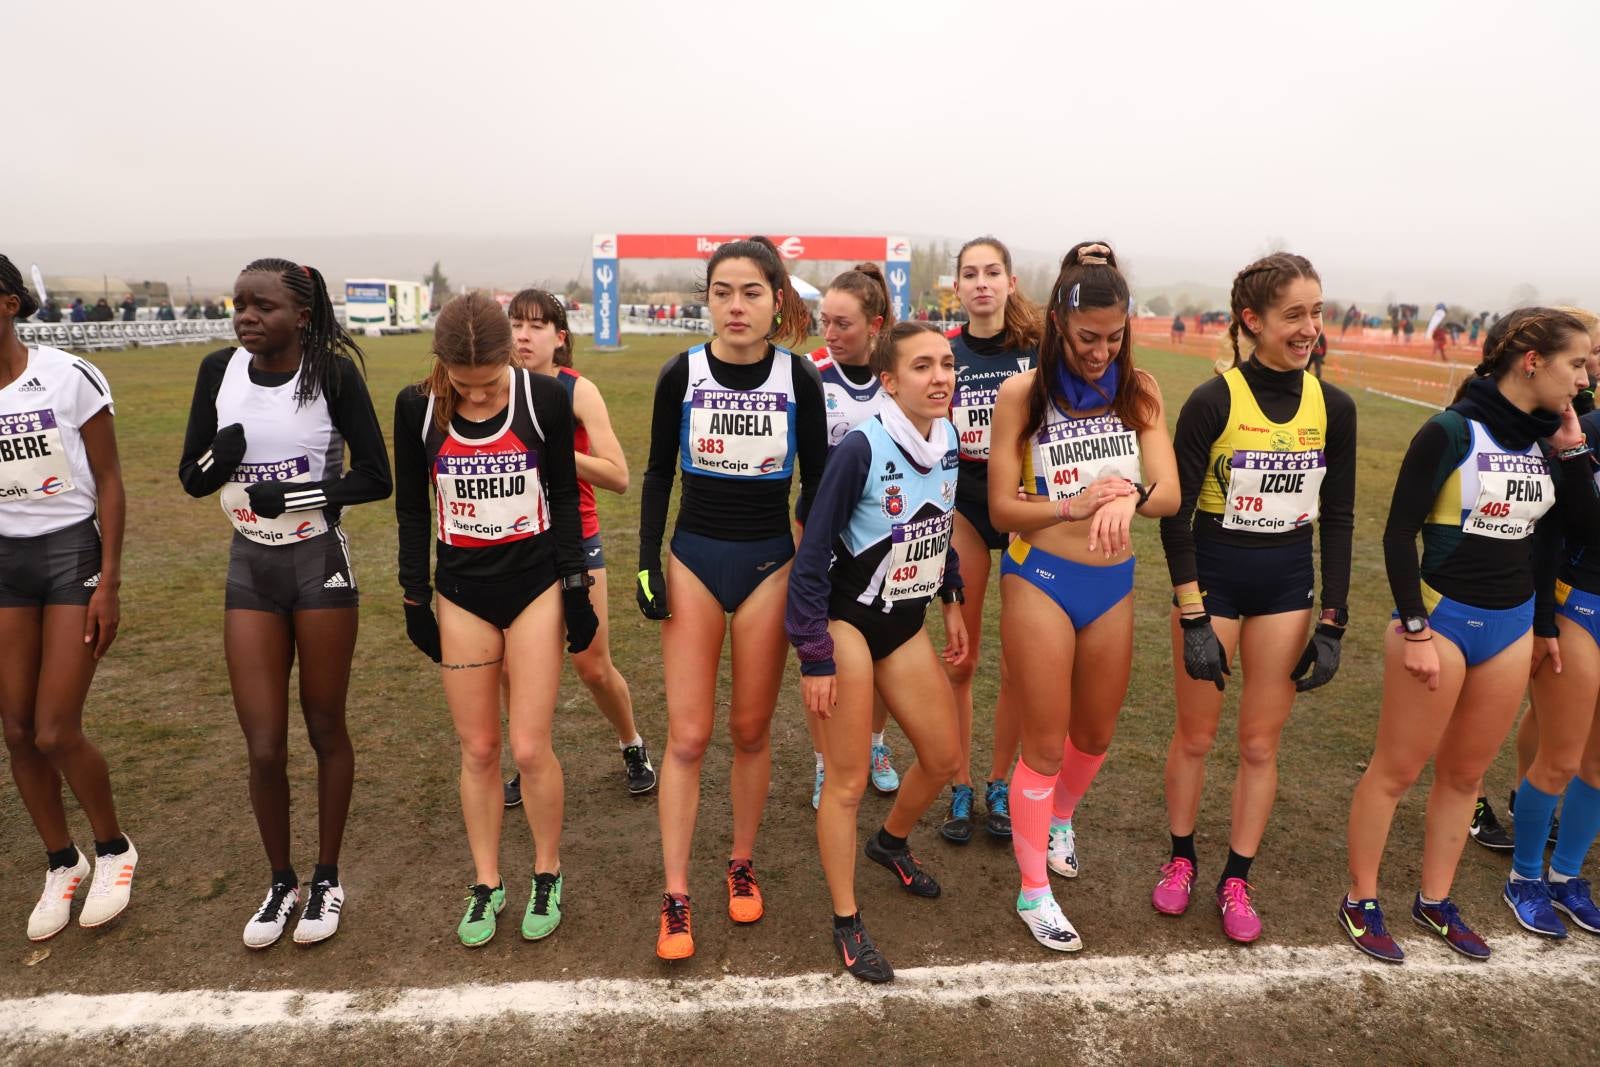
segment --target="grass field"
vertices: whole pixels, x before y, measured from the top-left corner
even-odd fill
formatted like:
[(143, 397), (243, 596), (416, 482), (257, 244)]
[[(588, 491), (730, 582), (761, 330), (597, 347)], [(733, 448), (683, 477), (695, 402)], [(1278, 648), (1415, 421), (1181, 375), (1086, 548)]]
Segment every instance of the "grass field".
[[(0, 781), (0, 1022), (16, 997), (194, 990), (351, 992), (375, 1005), (402, 988), (544, 980), (830, 976), (836, 971), (810, 805), (811, 760), (792, 663), (774, 723), (774, 784), (756, 860), (769, 906), (764, 922), (736, 931), (720, 912), (721, 872), (729, 830), (726, 737), (708, 754), (693, 874), (698, 956), (674, 969), (652, 956), (661, 874), (654, 798), (628, 799), (613, 741), (570, 671), (558, 706), (557, 747), (566, 768), (565, 924), (551, 941), (529, 946), (514, 937), (532, 866), (523, 817), (507, 817), (503, 862), (510, 899), (500, 938), (476, 954), (455, 943), (460, 893), (472, 874), (456, 798), (457, 750), (435, 670), (405, 640), (394, 568), (395, 527), (389, 502), (356, 508), (345, 518), (364, 601), (349, 709), (358, 777), (341, 870), (351, 897), (340, 936), (310, 952), (285, 943), (259, 956), (242, 948), (239, 931), (264, 892), (267, 872), (246, 797), (244, 748), (233, 717), (221, 646), (222, 587), (229, 532), (216, 502), (185, 497), (175, 475), (199, 348), (101, 353), (95, 360), (112, 382), (129, 502), (122, 631), (90, 694), (87, 727), (109, 756), (121, 815), (143, 854), (133, 907), (116, 926), (92, 934), (71, 926), (40, 959), (22, 933), (43, 857), (7, 774)], [(1112, 755), (1077, 818), (1084, 875), (1057, 893), (1088, 945), (1081, 957), (1045, 960), (1011, 912), (1017, 876), (1009, 847), (980, 838), (960, 849), (937, 840), (933, 815), (917, 833), (918, 854), (947, 887), (942, 900), (909, 902), (870, 868), (860, 871), (861, 899), (877, 940), (899, 969), (996, 963), (1047, 967), (1064, 983), (1124, 960), (1129, 996), (1091, 989), (1021, 992), (1010, 1005), (979, 989), (951, 1016), (938, 997), (878, 1001), (852, 990), (807, 1012), (766, 1004), (685, 1027), (667, 1018), (582, 1019), (552, 1031), (515, 1017), (469, 1027), (388, 1019), (344, 1034), (357, 1058), (429, 1063), (511, 1054), (539, 1061), (608, 1052), (625, 1059), (783, 1053), (808, 1059), (852, 1055), (879, 1025), (900, 1034), (883, 1063), (926, 1053), (960, 1061), (991, 1054), (1003, 1061), (1073, 1058), (1026, 1035), (1049, 1033), (1079, 1042), (1070, 1052), (1136, 1061), (1187, 1049), (1197, 1058), (1291, 1062), (1359, 1062), (1376, 1050), (1393, 1062), (1460, 1063), (1517, 1054), (1573, 1060), (1578, 1031), (1539, 1026), (1538, 1013), (1592, 1002), (1600, 958), (1591, 944), (1528, 948), (1497, 895), (1505, 864), (1469, 844), (1454, 895), (1470, 919), (1514, 959), (1562, 960), (1574, 972), (1535, 990), (1518, 984), (1518, 965), (1501, 960), (1462, 978), (1418, 936), (1403, 939), (1435, 973), (1407, 982), (1355, 957), (1317, 955), (1343, 947), (1332, 914), (1345, 884), (1343, 837), (1349, 795), (1370, 750), (1380, 689), (1380, 635), (1391, 608), (1378, 544), (1399, 455), (1425, 412), (1360, 391), (1360, 456), (1351, 622), (1338, 679), (1301, 699), (1284, 736), (1278, 806), (1254, 871), (1267, 939), (1259, 950), (1228, 949), (1204, 893), (1181, 921), (1157, 918), (1147, 890), (1167, 847), (1161, 776), (1172, 716), (1166, 574), (1153, 521), (1138, 523), (1136, 670)], [(578, 353), (578, 367), (602, 388), (633, 470), (634, 491), (598, 497), (610, 568), (613, 653), (632, 688), (643, 734), (659, 753), (666, 732), (657, 631), (632, 605), (637, 510), (655, 371), (683, 340), (654, 337), (617, 354)], [(119, 1047), (124, 1058), (180, 1063), (318, 1051), (318, 1033), (254, 1028), (234, 1038), (106, 1034), (9, 1044), (0, 1025), (0, 1058), (43, 1062), (63, 1051)], [(426, 371), (426, 339), (405, 337), (368, 344), (370, 387), (387, 433), (395, 391)], [(1227, 800), (1235, 759), (1223, 726), (1198, 831), (1202, 887), (1215, 877), (1226, 849)], [(1423, 786), (1401, 806), (1383, 884), (1397, 923), (1418, 876)], [(308, 875), (315, 854), (314, 768), (303, 733), (290, 729), (296, 863)], [(986, 770), (995, 682), (997, 594), (992, 591), (976, 697), (975, 772)], [(1210, 371), (1205, 359), (1149, 347), (1138, 358), (1161, 379), (1170, 413)], [(1413, 997), (1449, 1007), (1450, 1022), (1425, 1042), (1410, 1041)], [(1515, 1035), (1493, 1021), (1499, 996), (1534, 1014)], [(1185, 960), (1203, 960), (1211, 984), (1185, 985)], [(1488, 779), (1498, 798), (1512, 785), (1505, 757)], [(1138, 992), (1144, 965), (1177, 975)], [(1351, 1013), (1353, 990), (1389, 1013)], [(868, 799), (862, 825), (875, 826), (885, 802)], [(88, 842), (86, 822), (71, 808), (80, 845)], [(1283, 975), (1259, 978), (1266, 959)], [(1283, 1043), (1291, 1027), (1308, 1043)]]

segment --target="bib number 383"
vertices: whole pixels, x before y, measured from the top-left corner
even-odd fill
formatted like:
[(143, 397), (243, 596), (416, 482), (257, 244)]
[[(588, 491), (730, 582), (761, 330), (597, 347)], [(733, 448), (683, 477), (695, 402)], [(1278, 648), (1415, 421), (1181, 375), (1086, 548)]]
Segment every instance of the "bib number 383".
[(782, 468), (788, 449), (789, 422), (785, 397), (779, 393), (725, 390), (695, 390), (691, 399), (688, 449), (692, 467), (713, 474), (751, 477), (771, 474)]
[(1319, 511), (1320, 489), (1327, 470), (1325, 452), (1319, 451), (1278, 452), (1241, 450), (1234, 453), (1222, 524), (1224, 529), (1260, 532), (1280, 532), (1316, 521)]

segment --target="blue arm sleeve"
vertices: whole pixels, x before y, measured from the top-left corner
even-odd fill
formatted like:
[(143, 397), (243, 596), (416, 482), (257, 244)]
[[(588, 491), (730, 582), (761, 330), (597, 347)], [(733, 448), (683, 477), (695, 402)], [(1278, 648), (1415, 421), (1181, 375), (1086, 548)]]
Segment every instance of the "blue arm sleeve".
[(803, 676), (834, 675), (833, 646), (828, 631), (828, 608), (831, 590), (830, 570), (833, 544), (848, 522), (866, 484), (872, 454), (871, 443), (860, 433), (849, 433), (828, 458), (809, 513), (790, 576), (785, 618), (785, 629), (799, 656)]

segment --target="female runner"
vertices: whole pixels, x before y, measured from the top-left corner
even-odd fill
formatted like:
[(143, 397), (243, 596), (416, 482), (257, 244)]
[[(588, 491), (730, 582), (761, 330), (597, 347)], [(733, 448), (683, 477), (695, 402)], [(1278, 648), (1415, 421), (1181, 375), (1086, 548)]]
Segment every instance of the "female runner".
[[(287, 740), (290, 672), (298, 657), (300, 705), (317, 763), (319, 854), (294, 940), (306, 945), (335, 935), (346, 895), (336, 869), (353, 786), (354, 756), (345, 721), (345, 706), (358, 623), (358, 590), (340, 517), (343, 508), (389, 496), (392, 482), (387, 451), (360, 368), (361, 352), (338, 321), (320, 272), (287, 260), (268, 257), (248, 264), (235, 282), (233, 324), (240, 346), (211, 353), (200, 364), (178, 472), (185, 491), (197, 498), (216, 493), (233, 530), (225, 594), (224, 644), (234, 705), (249, 753), (249, 794), (271, 870), (270, 888), (243, 931), (246, 946), (264, 950), (279, 940), (300, 897), (291, 856)], [(347, 445), (351, 469), (343, 469)]]

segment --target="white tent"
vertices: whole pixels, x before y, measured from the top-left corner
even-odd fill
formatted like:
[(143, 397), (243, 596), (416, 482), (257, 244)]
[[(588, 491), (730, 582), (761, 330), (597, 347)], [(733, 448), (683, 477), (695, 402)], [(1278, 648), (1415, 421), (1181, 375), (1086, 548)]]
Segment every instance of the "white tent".
[(816, 287), (797, 275), (791, 275), (789, 279), (801, 299), (808, 302), (819, 300), (822, 294)]

